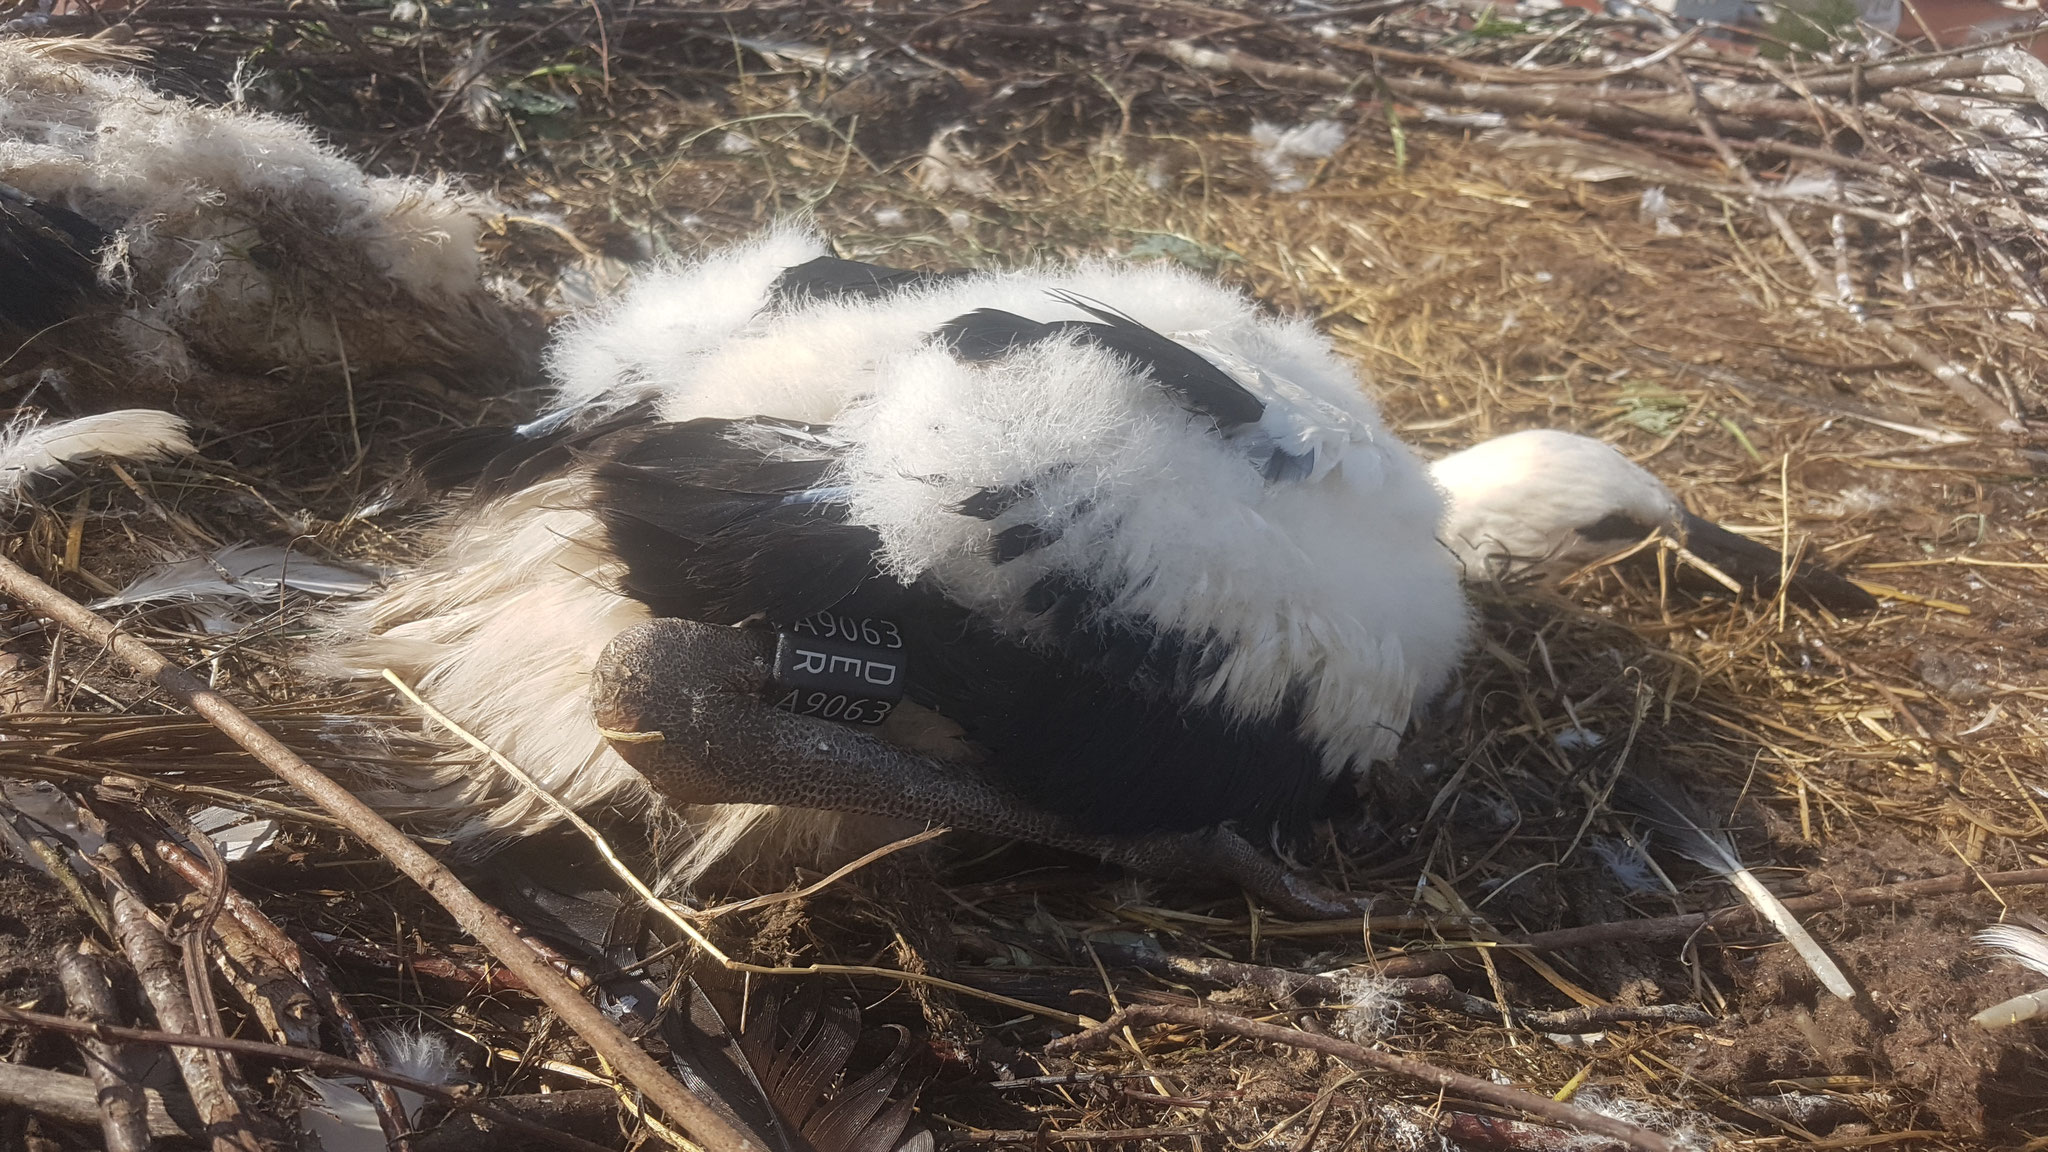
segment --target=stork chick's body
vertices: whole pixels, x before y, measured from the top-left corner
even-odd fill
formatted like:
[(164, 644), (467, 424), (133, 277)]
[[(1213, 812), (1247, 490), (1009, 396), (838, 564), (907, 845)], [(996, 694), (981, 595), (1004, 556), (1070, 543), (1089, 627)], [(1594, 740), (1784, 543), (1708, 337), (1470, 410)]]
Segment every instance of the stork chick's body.
[(362, 388), (405, 372), (440, 372), (450, 384), (480, 389), (526, 378), (538, 353), (538, 327), (487, 285), (476, 244), (496, 207), (443, 182), (371, 175), (293, 121), (235, 106), (213, 106), (160, 94), (129, 70), (133, 55), (93, 41), (14, 37), (0, 40), (0, 346), (11, 374), (40, 369), (50, 387), (80, 411), (147, 402), (233, 429), (296, 416), (342, 394), (345, 378)]
[[(587, 717), (601, 650), (613, 636), (657, 615), (783, 632), (818, 612), (889, 622), (906, 641), (908, 702), (878, 733), (851, 733), (960, 770), (1084, 837), (1191, 831), (1233, 822), (1260, 842), (1302, 823), (1330, 782), (1391, 752), (1413, 706), (1443, 683), (1464, 649), (1465, 611), (1451, 559), (1435, 539), (1442, 503), (1417, 458), (1388, 434), (1355, 378), (1306, 324), (1262, 318), (1247, 299), (1173, 270), (1104, 265), (939, 277), (859, 273), (803, 234), (782, 232), (698, 266), (648, 277), (619, 305), (574, 327), (554, 349), (562, 406), (506, 449), (478, 506), (452, 521), (447, 549), (350, 620), (343, 661), (361, 672), (394, 666), (446, 711), (575, 803), (591, 803), (633, 779)], [(478, 807), (503, 791), (466, 764), (443, 777), (447, 804), (502, 830), (532, 823), (533, 806)], [(707, 812), (700, 862), (724, 851), (761, 808)], [(777, 732), (800, 720), (843, 738), (836, 721), (781, 716)]]

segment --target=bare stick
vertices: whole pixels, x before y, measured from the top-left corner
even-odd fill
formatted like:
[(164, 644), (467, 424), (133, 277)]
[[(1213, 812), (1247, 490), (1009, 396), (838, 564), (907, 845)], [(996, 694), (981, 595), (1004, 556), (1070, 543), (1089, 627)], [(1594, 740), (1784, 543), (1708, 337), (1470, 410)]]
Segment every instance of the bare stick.
[[(1407, 99), (1444, 104), (1463, 104), (1530, 116), (1571, 118), (1609, 130), (1632, 131), (1645, 128), (1683, 129), (1693, 126), (1686, 97), (1679, 93), (1653, 92), (1624, 99), (1588, 95), (1586, 89), (1560, 84), (1509, 85), (1437, 80), (1425, 77), (1388, 75), (1383, 78), (1390, 91)], [(1161, 40), (1132, 45), (1134, 50), (1164, 57), (1196, 72), (1237, 73), (1263, 83), (1343, 93), (1354, 88), (1358, 77), (1330, 68), (1273, 61), (1235, 50), (1201, 47), (1182, 40)], [(1805, 105), (1798, 101), (1717, 94), (1709, 100), (1714, 110), (1731, 116), (1769, 120), (1792, 120), (1805, 116)]]
[(760, 1148), (758, 1144), (686, 1089), (542, 961), (495, 915), (494, 911), (429, 854), (354, 795), (311, 766), (224, 697), (143, 644), (9, 560), (0, 557), (0, 588), (45, 616), (108, 649), (135, 672), (149, 678), (212, 723), (273, 772), (325, 809), (441, 904), (461, 928), (489, 950), (648, 1100), (706, 1145), (721, 1152)]
[[(102, 1123), (102, 1103), (92, 1079), (18, 1064), (0, 1063), (0, 1105), (17, 1108), (83, 1128)], [(149, 1136), (202, 1141), (204, 1129), (186, 1095), (146, 1089), (142, 1092), (146, 1107), (145, 1119)]]
[[(198, 1017), (188, 995), (180, 961), (130, 884), (119, 874), (125, 861), (111, 843), (101, 849), (102, 874), (106, 880), (115, 935), (160, 1025), (170, 1032), (198, 1033)], [(181, 1048), (173, 1053), (198, 1115), (208, 1131), (215, 1152), (254, 1152), (260, 1145), (246, 1115), (228, 1087), (224, 1071), (210, 1054), (197, 1048)]]
[(1056, 1055), (1105, 1047), (1119, 1040), (1124, 1029), (1167, 1023), (1259, 1041), (1310, 1049), (1355, 1064), (1367, 1066), (1468, 1098), (1621, 1141), (1639, 1152), (1679, 1152), (1680, 1144), (1668, 1137), (1631, 1124), (1529, 1092), (1332, 1037), (1264, 1023), (1212, 1009), (1172, 1005), (1134, 1005), (1118, 1011), (1104, 1024), (1047, 1044), (1047, 1053)]
[(1159, 1142), (1170, 1138), (1189, 1139), (1209, 1134), (1209, 1130), (1199, 1127), (1153, 1127), (1147, 1128), (1094, 1130), (1090, 1129), (1073, 1129), (1062, 1131), (1038, 1129), (995, 1130), (976, 1128), (947, 1129), (948, 1145), (981, 1143), (1010, 1144), (1049, 1144), (1133, 1142), (1153, 1147), (1159, 1147)]
[[(227, 1037), (214, 1037), (89, 1023), (0, 1005), (0, 1020), (105, 1041), (164, 1045), (178, 1052), (191, 1050), (236, 1054), (258, 1059), (288, 1062), (333, 1076), (348, 1076), (392, 1084), (448, 1103), (451, 1107), (476, 1113), (487, 1119), (545, 1139), (572, 1152), (614, 1152), (606, 1147), (532, 1122), (482, 1100), (471, 1099), (465, 1091), (356, 1063), (321, 1051)], [(716, 1152), (759, 1145), (715, 1145)]]
[[(360, 1020), (319, 963), (309, 957), (257, 907), (230, 887), (225, 892), (224, 910), (232, 924), (293, 973), (333, 1021), (359, 1064), (381, 1067), (379, 1055)], [(372, 1098), (387, 1144), (398, 1152), (405, 1152), (409, 1131), (404, 1108), (390, 1084), (372, 1080)], [(154, 843), (155, 854), (195, 888), (208, 882), (209, 873), (205, 863), (173, 841), (159, 839)]]
[[(1344, 975), (1313, 974), (1213, 957), (1163, 956), (1143, 949), (1119, 947), (1098, 941), (1092, 945), (1107, 961), (1179, 980), (1195, 979), (1218, 985), (1249, 987), (1276, 1001), (1287, 1002), (1303, 996), (1320, 1001), (1341, 1001), (1349, 991)], [(1666, 1004), (1640, 1006), (1603, 1004), (1559, 1011), (1509, 1008), (1515, 1023), (1545, 1033), (1580, 1033), (1618, 1023), (1650, 1022), (1706, 1025), (1714, 1017), (1694, 1005)], [(1499, 1004), (1460, 992), (1442, 974), (1410, 979), (1385, 979), (1383, 983), (1386, 994), (1498, 1023), (1502, 1010)], [(1359, 975), (1375, 975), (1369, 968)]]
[[(146, 1097), (122, 1045), (87, 1037), (78, 1043), (94, 1089), (100, 1124), (108, 1152), (146, 1152), (151, 1146)], [(99, 955), (79, 949), (60, 950), (57, 959), (58, 975), (65, 995), (68, 1015), (88, 1024), (114, 1024), (119, 1021), (113, 993)]]

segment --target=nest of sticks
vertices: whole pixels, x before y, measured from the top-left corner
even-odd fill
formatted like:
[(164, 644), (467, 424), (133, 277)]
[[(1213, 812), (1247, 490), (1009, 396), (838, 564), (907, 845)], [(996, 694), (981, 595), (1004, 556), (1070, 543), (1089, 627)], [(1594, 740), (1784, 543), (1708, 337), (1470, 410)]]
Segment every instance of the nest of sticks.
[[(2031, 985), (2025, 971), (1970, 947), (1974, 928), (2046, 908), (2048, 567), (2039, 520), (2047, 76), (2021, 37), (1959, 49), (1838, 42), (1816, 49), (1565, 8), (1533, 15), (1392, 0), (1363, 4), (846, 5), (797, 0), (779, 5), (177, 6), (39, 16), (37, 32), (83, 33), (124, 19), (161, 87), (303, 114), (382, 170), (457, 172), (508, 206), (489, 255), (532, 304), (560, 313), (607, 293), (642, 260), (716, 246), (789, 212), (812, 212), (847, 255), (924, 268), (1103, 253), (1186, 262), (1318, 320), (1365, 372), (1394, 427), (1429, 455), (1522, 427), (1569, 427), (1614, 441), (1712, 519), (1842, 570), (1885, 597), (1869, 619), (1691, 592), (1658, 547), (1563, 582), (1475, 589), (1482, 636), (1461, 679), (1303, 868), (1377, 902), (1364, 921), (1287, 923), (1217, 887), (1139, 882), (1019, 844), (907, 843), (827, 877), (742, 869), (666, 912), (642, 901), (592, 844), (652, 880), (669, 828), (602, 813), (462, 876), (529, 942), (524, 969), (407, 878), (418, 874), (191, 714), (180, 690), (11, 596), (0, 751), (16, 864), (0, 872), (10, 1055), (0, 1074), (12, 1132), (59, 1147), (97, 1142), (93, 1069), (122, 1066), (156, 1093), (156, 1140), (286, 1142), (327, 1086), (391, 1061), (380, 1028), (436, 1036), (457, 1072), (423, 1107), (379, 1095), (417, 1148), (718, 1145), (539, 983), (601, 1000), (658, 1057), (684, 1042), (618, 1006), (618, 981), (641, 980), (673, 1015), (701, 1003), (797, 1045), (792, 1005), (817, 992), (861, 1004), (840, 1095), (869, 1069), (943, 1146), (1638, 1148), (1727, 1144), (2022, 1147), (2048, 1133), (2038, 1025), (1983, 1030), (1970, 1015)], [(12, 513), (8, 558), (81, 601), (108, 596), (153, 563), (254, 539), (369, 568), (408, 562), (418, 509), (372, 508), (410, 445), (440, 430), (530, 411), (533, 396), (477, 398), (417, 380), (210, 445), (197, 463), (89, 470)], [(222, 693), (317, 771), (371, 781), (380, 761), (435, 756), (449, 735), (385, 692), (335, 696), (293, 672), (310, 598), (293, 591), (200, 614), (180, 605), (112, 609), (122, 629)], [(1683, 778), (1849, 974), (1858, 998), (1834, 1000), (1716, 876), (1671, 854), (1614, 804), (1615, 782), (1637, 770)], [(533, 879), (610, 925), (614, 956), (564, 954), (562, 908)], [(192, 1058), (185, 1078), (156, 1061), (167, 1031), (238, 1052)], [(97, 986), (106, 1019), (151, 1033), (88, 1032)]]

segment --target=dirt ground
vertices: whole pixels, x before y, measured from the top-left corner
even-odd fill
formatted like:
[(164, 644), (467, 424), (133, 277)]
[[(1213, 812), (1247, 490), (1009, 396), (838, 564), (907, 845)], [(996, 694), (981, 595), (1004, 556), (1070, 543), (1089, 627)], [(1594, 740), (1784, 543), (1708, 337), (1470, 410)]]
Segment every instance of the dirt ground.
[[(942, 174), (926, 146), (962, 102), (944, 83), (835, 78), (722, 47), (519, 81), (579, 110), (471, 123), (452, 113), (431, 123), (368, 80), (270, 91), (384, 170), (451, 171), (509, 206), (493, 265), (551, 317), (652, 259), (703, 252), (791, 213), (810, 213), (847, 256), (923, 268), (1107, 255), (1186, 262), (1318, 321), (1361, 370), (1398, 433), (1432, 456), (1522, 427), (1573, 428), (1612, 440), (1710, 517), (1887, 590), (1877, 615), (1845, 621), (1795, 603), (1743, 603), (1679, 589), (1647, 556), (1584, 574), (1566, 586), (1477, 590), (1482, 639), (1457, 683), (1304, 866), (1334, 885), (1377, 895), (1372, 924), (1289, 924), (1214, 886), (1153, 884), (1022, 846), (955, 842), (893, 856), (811, 897), (717, 920), (713, 938), (736, 958), (783, 966), (830, 962), (940, 975), (975, 992), (850, 976), (871, 1024), (901, 1023), (929, 1038), (940, 1067), (920, 1106), (926, 1122), (966, 1147), (1058, 1139), (1061, 1147), (1431, 1147), (1470, 1106), (1314, 1054), (1168, 1029), (1071, 1062), (1039, 1055), (1067, 1026), (974, 993), (1100, 1018), (1118, 1004), (1215, 1002), (1397, 1050), (1721, 1146), (2041, 1148), (2048, 1137), (2042, 1022), (1989, 1032), (1968, 1017), (2042, 981), (1969, 943), (1978, 927), (2047, 909), (2038, 887), (1964, 889), (1817, 911), (1804, 918), (1863, 994), (1835, 1000), (1775, 936), (1746, 927), (1527, 950), (1475, 944), (1729, 905), (1729, 887), (1671, 852), (1629, 869), (1628, 822), (1606, 803), (1619, 774), (1656, 769), (1687, 782), (1733, 830), (1742, 858), (1784, 896), (2047, 867), (2048, 531), (2041, 523), (2044, 456), (2026, 440), (1989, 434), (1947, 390), (1797, 287), (1799, 272), (1765, 223), (1728, 201), (1672, 188), (1668, 214), (1646, 213), (1643, 184), (1561, 177), (1468, 131), (1390, 131), (1383, 106), (1282, 92), (1236, 93), (1207, 107), (1120, 107), (1115, 76), (1087, 101), (979, 103)], [(14, 550), (82, 596), (118, 586), (174, 537), (157, 510), (170, 508), (221, 540), (298, 538), (332, 558), (395, 566), (417, 549), (418, 508), (359, 515), (412, 446), (436, 431), (530, 411), (532, 396), (472, 399), (429, 380), (208, 447), (205, 462), (136, 470), (137, 486), (96, 470), (18, 516)], [(475, 983), (481, 959), (437, 910), (330, 825), (289, 818), (280, 846), (234, 868), (236, 885), (296, 930), (318, 934), (368, 1017), (437, 1027), (461, 1038), (467, 1072), (494, 1093), (572, 1087), (589, 1056), (520, 996)], [(74, 653), (51, 710), (1, 720), (15, 764), (118, 802), (124, 772), (301, 808), (202, 726), (174, 719), (98, 660)], [(200, 636), (176, 609), (139, 613), (131, 624), (256, 701), (284, 738), (337, 771), (373, 767), (334, 752), (337, 732), (416, 730), (392, 700), (295, 683), (287, 660), (304, 633), (296, 606), (228, 641)], [(86, 928), (65, 897), (0, 871), (0, 980), (16, 1003), (48, 997), (41, 952)], [(1926, 271), (1924, 334), (2003, 373), (2035, 417), (2039, 340), (1982, 348), (1969, 291)], [(1356, 979), (1353, 1000), (1288, 997), (1121, 964), (1118, 949), (1176, 953)], [(1285, 191), (1258, 158), (1252, 122), (1300, 123), (1324, 115), (1345, 125), (1345, 143)], [(1552, 1035), (1507, 1013), (1606, 1005), (1697, 1004), (1711, 1024), (1632, 1022)], [(1490, 1019), (1390, 994), (1373, 973), (1439, 954), (1455, 988), (1501, 1009)], [(564, 832), (482, 872), (514, 915), (539, 916), (514, 881), (588, 848)], [(1901, 270), (1888, 236), (1858, 237), (1872, 291), (1896, 289)], [(780, 891), (794, 878), (746, 871), (705, 899)], [(50, 651), (43, 631), (14, 630), (37, 692)], [(643, 862), (660, 842), (624, 815), (605, 826)], [(373, 448), (360, 471), (336, 477), (353, 425)], [(619, 903), (599, 874), (575, 899), (610, 916)], [(383, 755), (427, 755), (402, 733)]]

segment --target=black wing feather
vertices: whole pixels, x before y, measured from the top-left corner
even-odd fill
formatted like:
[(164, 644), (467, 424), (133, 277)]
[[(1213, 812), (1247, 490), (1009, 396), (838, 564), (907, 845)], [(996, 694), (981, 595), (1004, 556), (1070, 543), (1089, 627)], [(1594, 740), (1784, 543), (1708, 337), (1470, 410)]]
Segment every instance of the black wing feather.
[(773, 299), (786, 304), (844, 300), (874, 300), (968, 275), (962, 271), (926, 272), (900, 270), (874, 264), (825, 256), (783, 270), (772, 288)]
[(677, 424), (659, 424), (625, 434), (594, 451), (604, 459), (595, 473), (595, 502), (613, 550), (628, 566), (623, 589), (661, 614), (728, 626), (758, 617), (783, 626), (834, 605), (872, 575), (879, 541), (872, 530), (846, 524), (842, 505), (798, 498), (823, 482), (834, 462), (828, 457), (780, 459), (738, 439), (739, 431), (818, 430), (781, 422), (706, 419)]
[(1228, 374), (1199, 354), (1124, 314), (1068, 292), (1054, 290), (1052, 297), (1097, 317), (1099, 323), (1087, 325), (1089, 339), (1105, 349), (1119, 353), (1135, 361), (1191, 410), (1212, 417), (1222, 430), (1260, 420), (1265, 404)]
[(1060, 335), (1066, 330), (1057, 325), (1042, 323), (1001, 309), (981, 308), (948, 321), (937, 331), (937, 337), (949, 346), (956, 357), (968, 363), (984, 363), (999, 359), (1016, 348)]
[(652, 405), (642, 402), (589, 425), (565, 425), (542, 434), (526, 435), (513, 425), (492, 425), (458, 430), (432, 439), (408, 455), (405, 484), (410, 490), (438, 494), (469, 486), (476, 500), (489, 500), (563, 474), (578, 464), (590, 445), (626, 429), (646, 424), (652, 417)]
[(1057, 337), (1072, 336), (1122, 357), (1149, 375), (1190, 411), (1209, 417), (1222, 431), (1259, 420), (1265, 405), (1234, 379), (1194, 351), (1124, 315), (1066, 293), (1054, 292), (1053, 297), (1098, 317), (1096, 321), (1040, 322), (1000, 309), (982, 308), (945, 322), (936, 334), (964, 362), (981, 363), (996, 360), (1018, 347)]
[(1109, 615), (1103, 593), (1057, 577), (1042, 583), (1029, 599), (1044, 608), (1027, 642), (998, 632), (926, 580), (909, 586), (884, 578), (867, 581), (833, 611), (899, 621), (910, 656), (907, 695), (961, 725), (968, 737), (987, 752), (989, 773), (1038, 807), (1068, 816), (1091, 831), (1112, 835), (1195, 829), (1233, 822), (1255, 839), (1301, 837), (1331, 788), (1318, 750), (1301, 735), (1302, 709), (1292, 702), (1269, 719), (1235, 721), (1217, 705), (1191, 702), (1223, 654), (1211, 643)]
[(88, 219), (61, 206), (36, 199), (8, 185), (0, 183), (0, 320), (18, 329), (36, 331), (65, 320), (80, 302), (100, 291), (97, 254), (112, 236)]

